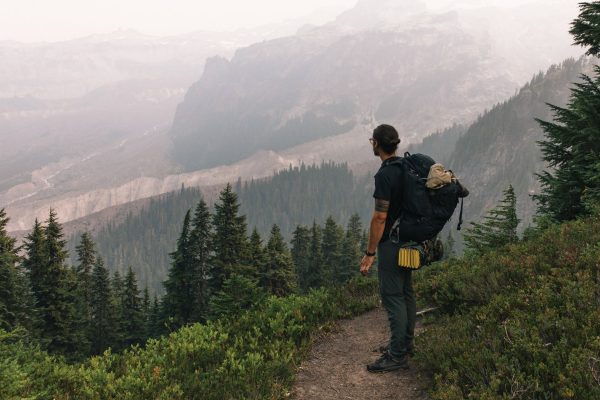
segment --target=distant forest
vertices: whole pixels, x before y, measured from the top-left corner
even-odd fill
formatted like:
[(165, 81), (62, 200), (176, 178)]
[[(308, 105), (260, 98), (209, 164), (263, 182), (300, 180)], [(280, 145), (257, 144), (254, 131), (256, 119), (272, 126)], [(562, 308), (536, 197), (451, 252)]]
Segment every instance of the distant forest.
[[(358, 214), (362, 221), (369, 221), (372, 208), (372, 176), (355, 177), (346, 164), (324, 163), (319, 165), (292, 167), (281, 171), (269, 178), (242, 183), (238, 181), (232, 186), (240, 201), (240, 212), (246, 216), (249, 234), (255, 228), (262, 237), (267, 237), (273, 224), (278, 225), (285, 240), (289, 242), (297, 225), (324, 224), (329, 216), (345, 225), (353, 214)], [(138, 215), (129, 214), (122, 223), (111, 223), (94, 236), (98, 251), (105, 259), (108, 269), (125, 274), (130, 265), (142, 285), (148, 286), (151, 292), (162, 293), (162, 284), (171, 261), (168, 254), (174, 250), (185, 213), (196, 205), (202, 196), (199, 188), (183, 188), (151, 201)], [(69, 249), (72, 256), (82, 233), (71, 235), (69, 242)]]

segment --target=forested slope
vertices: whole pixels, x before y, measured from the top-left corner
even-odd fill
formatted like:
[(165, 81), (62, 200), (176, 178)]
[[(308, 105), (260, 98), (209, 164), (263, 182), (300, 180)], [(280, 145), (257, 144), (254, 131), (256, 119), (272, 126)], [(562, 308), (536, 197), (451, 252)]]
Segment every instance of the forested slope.
[[(241, 205), (240, 211), (247, 216), (249, 232), (256, 228), (262, 237), (267, 236), (273, 224), (278, 224), (285, 239), (289, 241), (297, 225), (312, 225), (315, 220), (321, 226), (330, 215), (340, 224), (345, 225), (353, 214), (358, 213), (363, 222), (368, 220), (371, 210), (372, 176), (356, 178), (345, 164), (323, 163), (321, 165), (305, 166), (279, 171), (271, 178), (234, 184), (234, 189), (238, 194)], [(147, 285), (151, 290), (161, 292), (163, 279), (170, 264), (169, 253), (174, 250), (181, 227), (181, 222), (187, 210), (193, 208), (203, 195), (199, 188), (183, 188), (176, 192), (154, 199), (138, 214), (128, 216), (124, 221), (108, 225), (93, 236), (100, 254), (104, 257), (108, 268), (123, 273), (131, 266), (142, 285)], [(80, 232), (70, 237), (70, 249), (74, 249), (79, 240)]]

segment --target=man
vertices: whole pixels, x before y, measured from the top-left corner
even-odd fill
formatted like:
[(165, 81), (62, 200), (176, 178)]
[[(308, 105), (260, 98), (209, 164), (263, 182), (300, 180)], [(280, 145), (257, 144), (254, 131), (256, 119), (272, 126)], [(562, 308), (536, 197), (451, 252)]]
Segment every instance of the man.
[(370, 140), (374, 154), (382, 160), (381, 166), (375, 177), (375, 207), (370, 226), (368, 247), (361, 262), (360, 271), (364, 276), (368, 273), (374, 262), (376, 252), (378, 256), (378, 275), (381, 298), (388, 315), (391, 334), (389, 345), (381, 357), (371, 364), (367, 365), (367, 370), (371, 372), (383, 372), (408, 368), (408, 355), (413, 353), (413, 342), (416, 317), (416, 304), (412, 284), (411, 270), (397, 267), (398, 246), (388, 239), (393, 222), (398, 218), (401, 211), (402, 192), (401, 181), (402, 169), (397, 165), (388, 165), (391, 161), (398, 159), (396, 152), (400, 141), (396, 129), (389, 125), (380, 125), (374, 131)]

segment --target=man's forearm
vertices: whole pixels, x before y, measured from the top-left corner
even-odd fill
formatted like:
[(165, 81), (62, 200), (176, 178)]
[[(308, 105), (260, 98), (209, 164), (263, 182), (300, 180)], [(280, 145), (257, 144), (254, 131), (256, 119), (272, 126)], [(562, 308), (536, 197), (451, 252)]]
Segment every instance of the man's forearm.
[(369, 235), (369, 240), (367, 250), (370, 253), (375, 253), (377, 249), (378, 244), (382, 237), (385, 227), (385, 219), (378, 218), (374, 216), (371, 221)]

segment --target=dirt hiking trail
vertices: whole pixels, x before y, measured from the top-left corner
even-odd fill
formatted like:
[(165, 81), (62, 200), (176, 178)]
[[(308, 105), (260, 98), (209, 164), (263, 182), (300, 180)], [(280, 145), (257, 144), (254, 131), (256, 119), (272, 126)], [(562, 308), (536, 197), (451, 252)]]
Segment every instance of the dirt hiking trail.
[(381, 400), (385, 399), (404, 400), (427, 400), (426, 390), (428, 386), (428, 379), (416, 369), (414, 362), (410, 362), (410, 369), (378, 374), (368, 373), (365, 365), (372, 362), (381, 355), (374, 351), (378, 346), (387, 343), (389, 336), (387, 317), (383, 309), (378, 308), (351, 320), (340, 321), (332, 333), (317, 341), (306, 360), (300, 366), (290, 398), (297, 400), (363, 400), (368, 399)]

